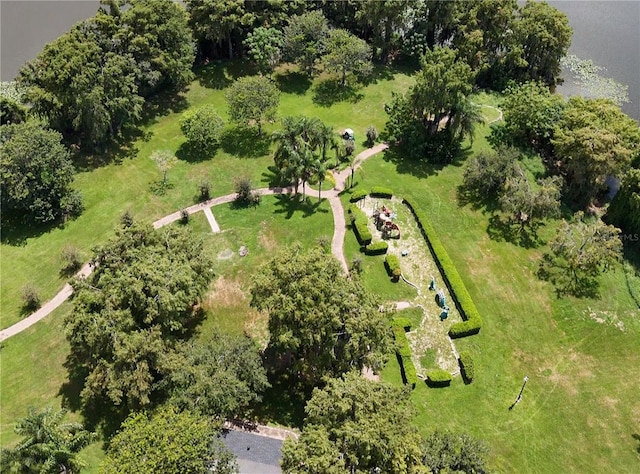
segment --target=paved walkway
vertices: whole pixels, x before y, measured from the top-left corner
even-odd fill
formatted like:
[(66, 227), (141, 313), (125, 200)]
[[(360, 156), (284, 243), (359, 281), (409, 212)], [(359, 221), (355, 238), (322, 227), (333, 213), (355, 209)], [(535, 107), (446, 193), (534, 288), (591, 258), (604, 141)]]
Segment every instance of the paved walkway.
[[(334, 174), (336, 181), (336, 189), (322, 192), (320, 196), (328, 199), (332, 210), (334, 222), (334, 234), (332, 240), (332, 253), (340, 262), (345, 272), (348, 272), (348, 266), (344, 254), (343, 247), (346, 225), (344, 214), (344, 210), (338, 194), (345, 189), (346, 180), (351, 176), (351, 167)], [(45, 303), (35, 312), (12, 326), (0, 331), (0, 343), (30, 327), (51, 313), (69, 298), (73, 291), (71, 286), (67, 283), (53, 298)], [(236, 198), (236, 193), (231, 193), (184, 208), (190, 215), (203, 210), (214, 232), (219, 232), (220, 229), (210, 209), (213, 206), (231, 202)], [(353, 168), (357, 169), (366, 159), (388, 148), (388, 145), (383, 143), (363, 151), (355, 157)], [(181, 219), (182, 209), (153, 222), (153, 227), (157, 229)], [(291, 187), (281, 187), (262, 188), (256, 191), (262, 195), (293, 194), (295, 190)], [(87, 262), (75, 276), (80, 277), (88, 277), (94, 268)]]

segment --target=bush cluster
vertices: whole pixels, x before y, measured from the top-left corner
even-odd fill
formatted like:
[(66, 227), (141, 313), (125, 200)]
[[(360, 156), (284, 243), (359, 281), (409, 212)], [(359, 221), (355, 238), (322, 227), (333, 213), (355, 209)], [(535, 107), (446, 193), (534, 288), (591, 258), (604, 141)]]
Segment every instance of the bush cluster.
[(364, 190), (360, 189), (353, 192), (350, 198), (350, 202), (354, 203), (366, 197), (368, 193)]
[(376, 186), (371, 189), (370, 195), (373, 197), (390, 199), (393, 195), (393, 191), (389, 188), (381, 186)]
[(403, 202), (410, 208), (440, 270), (443, 275), (444, 280), (460, 313), (464, 320), (463, 322), (455, 323), (450, 327), (449, 334), (451, 338), (463, 337), (476, 334), (480, 331), (482, 323), (481, 318), (474, 303), (471, 298), (458, 272), (427, 218), (410, 200), (405, 198)]
[(365, 255), (377, 255), (386, 254), (388, 249), (388, 243), (383, 241), (380, 241), (369, 244), (365, 249)]
[(372, 238), (372, 234), (368, 227), (367, 215), (355, 205), (351, 204), (348, 208), (349, 215), (355, 235), (360, 245), (365, 247), (371, 243)]
[(432, 369), (427, 372), (427, 383), (431, 386), (448, 386), (452, 379), (451, 373), (445, 370), (439, 369)]
[(401, 274), (400, 262), (397, 256), (392, 254), (388, 254), (385, 258), (385, 265), (388, 273), (394, 280), (398, 280), (400, 278)]
[(474, 376), (474, 362), (473, 357), (470, 351), (464, 350), (459, 353), (459, 362), (462, 376), (465, 382), (469, 383), (473, 380)]
[(404, 327), (399, 325), (393, 325), (393, 332), (395, 340), (395, 347), (396, 353), (401, 369), (404, 383), (409, 385), (413, 388), (415, 388), (417, 381), (417, 375), (416, 370), (411, 358), (411, 351), (408, 340), (406, 336)]

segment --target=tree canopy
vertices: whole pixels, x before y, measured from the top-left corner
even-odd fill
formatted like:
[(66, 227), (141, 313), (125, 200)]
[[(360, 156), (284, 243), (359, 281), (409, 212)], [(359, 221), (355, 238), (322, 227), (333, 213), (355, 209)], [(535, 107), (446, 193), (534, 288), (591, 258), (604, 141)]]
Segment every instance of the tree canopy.
[(238, 472), (235, 457), (217, 437), (219, 430), (206, 419), (187, 412), (178, 412), (168, 406), (151, 415), (145, 412), (134, 413), (124, 421), (119, 432), (110, 441), (106, 457), (100, 469), (100, 474), (181, 474), (185, 473), (202, 474), (230, 474)]
[(3, 448), (0, 452), (0, 457), (2, 461), (1, 473), (26, 473), (57, 474), (61, 473), (76, 474), (85, 466), (84, 462), (78, 457), (78, 453), (95, 439), (95, 434), (88, 431), (79, 423), (61, 423), (65, 415), (65, 410), (54, 411), (50, 406), (41, 410), (30, 407), (27, 416), (18, 421), (15, 427), (15, 433), (23, 437), (14, 448), (7, 449)]
[(3, 222), (8, 218), (18, 218), (37, 223), (56, 221), (64, 217), (78, 215), (83, 209), (81, 195), (71, 188), (75, 173), (68, 149), (61, 143), (62, 137), (58, 132), (48, 129), (34, 121), (5, 125), (0, 128), (0, 192)]
[(181, 130), (187, 139), (188, 143), (198, 150), (203, 152), (211, 149), (217, 145), (224, 128), (224, 123), (213, 105), (205, 105), (198, 108), (190, 110), (184, 113), (180, 124)]
[(287, 60), (295, 63), (304, 71), (308, 73), (312, 73), (316, 64), (320, 59), (324, 52), (324, 42), (329, 34), (329, 28), (327, 20), (319, 9), (313, 11), (292, 17), (284, 30), (284, 53)]
[(552, 142), (556, 156), (561, 162), (562, 168), (566, 175), (570, 196), (580, 206), (585, 207), (591, 204), (598, 195), (607, 189), (606, 179), (610, 176), (622, 176), (636, 157), (640, 156), (640, 129), (635, 121), (623, 113), (614, 102), (604, 99), (586, 99), (579, 97), (571, 97), (568, 102), (561, 119), (557, 122)]
[(638, 240), (640, 235), (640, 169), (636, 168), (632, 168), (625, 175), (622, 180), (620, 189), (612, 201), (607, 211), (607, 221), (615, 224), (628, 232), (637, 234), (635, 240)]
[(225, 419), (241, 416), (250, 405), (260, 400), (260, 394), (269, 386), (257, 347), (249, 338), (242, 336), (214, 335), (208, 343), (187, 342), (179, 346), (176, 351), (169, 354), (164, 364), (169, 374), (166, 379), (167, 390), (169, 394), (169, 401), (180, 409), (210, 417)]
[(352, 369), (361, 369), (366, 366), (378, 369), (384, 359), (389, 347), (388, 315), (381, 311), (375, 298), (365, 290), (360, 282), (345, 275), (337, 261), (323, 252), (320, 248), (304, 251), (297, 247), (291, 247), (281, 252), (257, 271), (251, 290), (251, 305), (269, 313), (270, 349), (288, 363), (290, 370), (312, 386), (327, 375), (337, 376)]
[(82, 392), (82, 402), (90, 407), (93, 402), (132, 409), (149, 406), (166, 370), (162, 366), (163, 357), (174, 348), (175, 342), (187, 336), (193, 323), (198, 319), (198, 304), (213, 275), (211, 260), (203, 249), (202, 242), (184, 229), (173, 227), (155, 231), (149, 227), (135, 223), (130, 226), (118, 230), (115, 237), (106, 244), (95, 249), (95, 254), (92, 260), (95, 270), (89, 277), (71, 282), (75, 291), (73, 311), (65, 318), (67, 337), (71, 347), (71, 357), (76, 367), (86, 370), (87, 375)]
[(280, 63), (282, 56), (282, 51), (284, 43), (283, 38), (283, 34), (280, 30), (273, 28), (268, 28), (260, 26), (249, 32), (243, 44), (247, 49), (247, 54), (257, 66), (260, 72), (264, 74), (271, 74), (275, 68)]
[(488, 455), (488, 449), (484, 443), (466, 434), (461, 434), (437, 431), (430, 435), (423, 441), (422, 448), (423, 455), (422, 459), (425, 466), (434, 474), (443, 474), (455, 472), (479, 474), (487, 473), (486, 464), (486, 459)]
[(338, 29), (331, 29), (325, 42), (324, 53), (322, 57), (322, 62), (327, 70), (337, 72), (341, 75), (341, 81), (342, 85), (346, 84), (347, 73), (352, 72), (361, 77), (368, 75), (372, 71), (371, 56), (371, 49), (366, 42), (353, 35), (346, 30)]
[(289, 440), (284, 442), (282, 466), (285, 472), (300, 474), (305, 473), (314, 474), (319, 472), (336, 473), (350, 472), (363, 474), (372, 472), (397, 473), (425, 473), (420, 458), (420, 439), (412, 422), (412, 411), (410, 407), (409, 392), (400, 390), (386, 383), (369, 381), (356, 372), (350, 372), (342, 377), (328, 380), (325, 389), (315, 389), (305, 409), (307, 415), (301, 436), (297, 441)]
[(229, 115), (232, 121), (236, 122), (243, 125), (249, 125), (253, 124), (257, 125), (259, 134), (262, 134), (262, 125), (264, 121), (273, 120), (277, 111), (280, 99), (280, 92), (274, 82), (263, 76), (246, 76), (238, 79), (230, 86), (225, 95), (229, 109)]

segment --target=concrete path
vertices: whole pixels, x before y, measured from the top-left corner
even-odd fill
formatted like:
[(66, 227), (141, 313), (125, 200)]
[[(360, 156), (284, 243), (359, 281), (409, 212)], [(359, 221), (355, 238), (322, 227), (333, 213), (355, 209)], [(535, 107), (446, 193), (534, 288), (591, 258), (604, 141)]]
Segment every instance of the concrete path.
[(218, 233), (221, 231), (219, 226), (212, 212), (210, 207), (206, 207), (203, 211), (209, 223), (213, 233)]
[[(322, 192), (320, 196), (329, 199), (334, 219), (334, 234), (332, 240), (332, 253), (340, 262), (344, 270), (348, 273), (348, 266), (344, 254), (343, 248), (346, 226), (344, 211), (338, 194), (344, 189), (346, 180), (351, 174), (351, 168), (348, 168), (339, 173), (335, 173), (336, 183), (336, 189)], [(0, 331), (0, 343), (30, 327), (51, 313), (69, 298), (73, 291), (68, 282), (53, 298), (45, 303), (35, 312), (12, 326)], [(231, 202), (236, 198), (237, 193), (232, 193), (189, 206), (185, 209), (190, 215), (203, 210), (214, 232), (221, 232), (210, 208), (214, 206)], [(354, 169), (356, 169), (368, 158), (388, 148), (388, 145), (383, 143), (363, 151), (354, 160)], [(182, 219), (182, 209), (153, 222), (154, 230)], [(293, 194), (295, 188), (291, 187), (275, 187), (258, 189), (257, 192), (262, 195)], [(88, 277), (94, 268), (86, 263), (75, 276), (80, 277)]]

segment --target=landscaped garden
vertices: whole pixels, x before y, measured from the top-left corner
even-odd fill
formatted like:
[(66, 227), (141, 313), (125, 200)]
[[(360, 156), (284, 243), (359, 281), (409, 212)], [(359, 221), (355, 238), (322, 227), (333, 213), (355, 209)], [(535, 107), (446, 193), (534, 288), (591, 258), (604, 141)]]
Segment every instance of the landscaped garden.
[[(329, 67), (315, 78), (304, 73), (305, 64), (281, 64), (266, 75), (247, 74), (256, 66), (242, 59), (199, 66), (184, 93), (157, 96), (148, 102), (138, 135), (99, 152), (78, 154), (74, 187), (83, 194), (84, 211), (59, 225), (15, 225), (3, 230), (0, 310), (3, 330), (29, 314), (20, 291), (29, 284), (44, 303), (56, 294), (73, 273), (66, 268), (69, 259), (98, 262), (91, 277), (73, 280), (74, 296), (30, 328), (1, 342), (0, 444), (12, 448), (21, 437), (13, 431), (31, 407), (68, 408), (65, 420), (82, 422), (98, 434), (83, 441), (87, 472), (116, 472), (120, 447), (139, 422), (149, 430), (147, 415), (126, 416), (146, 409), (158, 423), (173, 419), (220, 422), (236, 418), (289, 427), (301, 434), (298, 442), (285, 442), (282, 466), (302, 466), (312, 456), (316, 466), (347, 466), (342, 448), (367, 436), (376, 455), (361, 465), (399, 474), (431, 463), (448, 435), (490, 472), (635, 472), (638, 461), (640, 407), (637, 395), (637, 368), (640, 363), (639, 254), (628, 244), (622, 259), (618, 233), (596, 218), (572, 217), (570, 206), (597, 207), (601, 195), (595, 190), (584, 203), (574, 194), (560, 202), (560, 182), (547, 172), (550, 142), (542, 130), (518, 130), (516, 94), (532, 94), (555, 110), (545, 85), (514, 87), (505, 93), (473, 92), (471, 68), (445, 47), (426, 52), (420, 65), (376, 66), (364, 84), (351, 79), (359, 71)], [(573, 266), (562, 239), (594, 230), (610, 253), (589, 267)], [(242, 116), (231, 99), (256, 92), (278, 96), (271, 118)], [(442, 103), (432, 115), (410, 101), (433, 97), (427, 87), (445, 79), (455, 103)], [(556, 133), (569, 137), (586, 104), (571, 101)], [(201, 210), (188, 214), (191, 205), (237, 192), (237, 197), (211, 207), (219, 232)], [(355, 156), (376, 143), (379, 129), (391, 146), (356, 165)], [(199, 114), (206, 117), (217, 136), (188, 138)], [(515, 143), (518, 131), (541, 149), (503, 148), (509, 134)], [(349, 41), (353, 51), (363, 47), (363, 41), (334, 29), (326, 41)], [(569, 194), (584, 186), (568, 166)], [(173, 213), (180, 218), (154, 231), (150, 224)], [(316, 12), (304, 19), (312, 25), (326, 21)], [(567, 143), (552, 143), (567, 154), (575, 153)], [(607, 102), (594, 104), (612, 115)], [(355, 143), (339, 137), (355, 133)], [(344, 241), (331, 242), (344, 229)]]

